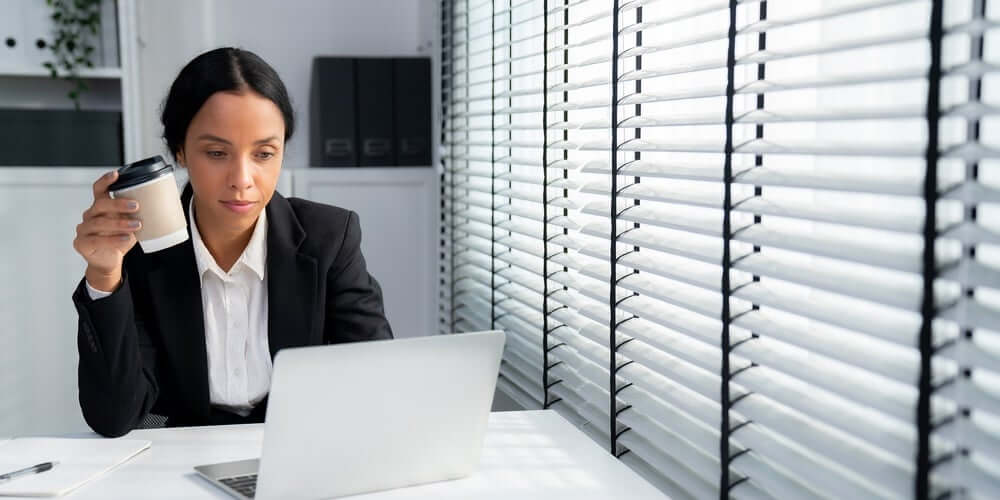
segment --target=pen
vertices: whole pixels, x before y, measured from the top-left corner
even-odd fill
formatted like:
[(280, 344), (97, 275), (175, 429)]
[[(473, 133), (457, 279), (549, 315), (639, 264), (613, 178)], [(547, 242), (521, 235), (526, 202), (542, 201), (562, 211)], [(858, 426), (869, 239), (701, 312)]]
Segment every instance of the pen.
[(0, 474), (0, 483), (8, 481), (24, 475), (44, 472), (53, 468), (59, 462), (46, 462), (40, 464), (3, 474)]

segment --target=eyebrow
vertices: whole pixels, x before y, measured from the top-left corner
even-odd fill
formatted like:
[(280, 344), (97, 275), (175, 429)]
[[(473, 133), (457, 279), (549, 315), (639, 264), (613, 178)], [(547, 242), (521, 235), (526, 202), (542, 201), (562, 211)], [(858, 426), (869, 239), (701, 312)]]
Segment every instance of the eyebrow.
[[(198, 137), (197, 140), (205, 140), (227, 144), (231, 145), (233, 144), (229, 141), (220, 137), (209, 134), (203, 134)], [(257, 145), (267, 143), (278, 140), (278, 136), (271, 136), (266, 138), (255, 141), (254, 144)]]

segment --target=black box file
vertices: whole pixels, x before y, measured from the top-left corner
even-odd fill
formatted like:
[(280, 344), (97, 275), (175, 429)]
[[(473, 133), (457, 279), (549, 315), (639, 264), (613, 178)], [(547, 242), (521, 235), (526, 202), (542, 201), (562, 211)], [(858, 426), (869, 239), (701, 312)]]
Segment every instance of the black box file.
[(351, 58), (324, 58), (315, 58), (313, 65), (310, 101), (310, 163), (315, 166), (357, 166), (359, 162), (356, 112), (355, 75), (355, 61)]
[(344, 166), (430, 166), (432, 161), (431, 102), (431, 70), (429, 58), (363, 58), (317, 57), (313, 63), (310, 103), (310, 164), (317, 167)]

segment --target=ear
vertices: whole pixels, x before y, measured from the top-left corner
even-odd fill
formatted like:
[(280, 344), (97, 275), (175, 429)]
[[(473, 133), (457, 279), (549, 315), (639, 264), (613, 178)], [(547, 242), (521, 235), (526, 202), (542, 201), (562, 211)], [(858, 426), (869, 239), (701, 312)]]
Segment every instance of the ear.
[(182, 149), (178, 151), (177, 151), (174, 156), (179, 167), (187, 169), (186, 168), (186, 162), (185, 155), (183, 149)]

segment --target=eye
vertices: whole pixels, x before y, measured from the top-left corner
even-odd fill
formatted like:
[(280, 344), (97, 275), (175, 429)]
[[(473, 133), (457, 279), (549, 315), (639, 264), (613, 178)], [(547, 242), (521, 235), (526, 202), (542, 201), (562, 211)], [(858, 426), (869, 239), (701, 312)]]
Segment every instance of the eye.
[(214, 158), (217, 159), (222, 158), (225, 156), (225, 152), (216, 150), (214, 151), (207, 151), (206, 153), (210, 158)]
[(271, 152), (265, 152), (267, 151), (258, 153), (258, 157), (259, 157), (263, 160), (267, 160), (272, 158), (275, 154), (276, 153)]

